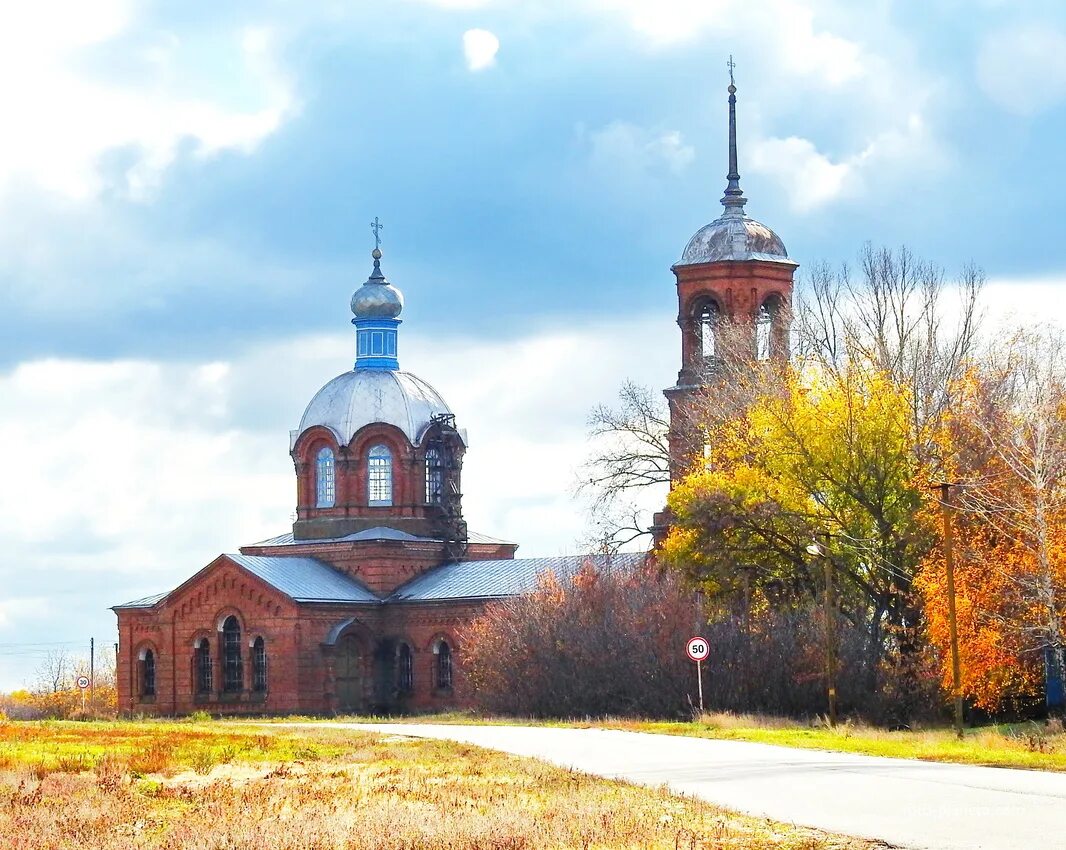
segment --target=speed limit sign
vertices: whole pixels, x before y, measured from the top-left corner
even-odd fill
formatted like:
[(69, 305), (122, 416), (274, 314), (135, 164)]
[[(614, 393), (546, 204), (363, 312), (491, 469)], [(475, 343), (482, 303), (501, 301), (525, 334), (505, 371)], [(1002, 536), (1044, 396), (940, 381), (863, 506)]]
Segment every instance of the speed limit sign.
[(687, 654), (690, 659), (695, 662), (699, 662), (707, 659), (709, 655), (709, 645), (705, 639), (697, 636), (692, 638), (687, 642), (686, 649)]
[(77, 682), (77, 687), (83, 690), (88, 688), (90, 684), (90, 679), (86, 676), (83, 675), (78, 677)]

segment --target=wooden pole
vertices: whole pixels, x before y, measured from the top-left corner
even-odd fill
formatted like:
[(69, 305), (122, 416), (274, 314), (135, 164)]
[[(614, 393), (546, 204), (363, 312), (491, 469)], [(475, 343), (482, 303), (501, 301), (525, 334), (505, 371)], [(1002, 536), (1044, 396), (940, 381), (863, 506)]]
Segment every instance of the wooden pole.
[(955, 583), (954, 582), (954, 552), (953, 531), (950, 510), (951, 486), (950, 482), (942, 482), (940, 486), (944, 552), (946, 572), (947, 595), (954, 705), (954, 724), (957, 737), (961, 739), (963, 735), (963, 705), (961, 683), (961, 668), (957, 628)]
[(826, 636), (826, 646), (825, 650), (829, 725), (834, 728), (837, 724), (836, 656), (835, 650), (834, 583), (834, 564), (827, 547), (823, 551), (823, 559), (825, 571), (825, 586), (824, 605)]

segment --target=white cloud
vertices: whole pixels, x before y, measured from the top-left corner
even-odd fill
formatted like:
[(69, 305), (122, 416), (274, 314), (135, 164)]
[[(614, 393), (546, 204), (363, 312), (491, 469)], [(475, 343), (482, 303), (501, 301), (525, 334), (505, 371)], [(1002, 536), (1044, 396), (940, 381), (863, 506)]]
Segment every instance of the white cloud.
[(626, 177), (648, 176), (662, 170), (677, 174), (685, 171), (695, 158), (695, 149), (690, 145), (686, 144), (681, 133), (675, 130), (654, 130), (623, 121), (614, 121), (601, 128), (589, 131), (582, 127), (577, 127), (577, 135), (580, 142), (587, 144), (590, 163), (594, 170), (613, 181)]
[(854, 166), (848, 162), (833, 162), (825, 155), (819, 152), (811, 140), (795, 137), (773, 138), (758, 141), (753, 145), (748, 158), (754, 172), (768, 175), (783, 185), (786, 190), (792, 207), (798, 211), (805, 211), (819, 206), (838, 197), (847, 189)]
[(780, 63), (783, 69), (795, 75), (808, 76), (829, 85), (840, 85), (865, 73), (863, 49), (857, 42), (817, 27), (813, 5), (795, 0), (768, 0), (756, 4), (747, 0), (661, 0), (653, 4), (644, 0), (587, 0), (592, 8), (621, 15), (651, 48), (668, 48), (678, 44), (695, 41), (711, 34), (732, 39), (750, 33), (759, 33), (761, 40), (771, 45), (760, 52), (759, 61)]
[(998, 29), (985, 37), (978, 53), (976, 70), (978, 82), (985, 94), (1005, 110), (1019, 114), (1035, 114), (1051, 108), (1066, 100), (1066, 34), (1052, 27), (1034, 25), (1003, 31)]
[(495, 64), (495, 60), (500, 46), (499, 40), (495, 34), (487, 30), (474, 28), (466, 31), (463, 35), (463, 50), (468, 69), (472, 71), (480, 71), (488, 68)]
[(864, 149), (836, 160), (821, 152), (810, 139), (797, 137), (757, 139), (750, 149), (747, 160), (753, 172), (767, 175), (779, 183), (785, 190), (792, 208), (799, 212), (806, 212), (837, 200), (858, 194), (871, 183), (885, 178), (886, 166), (908, 163), (919, 173), (942, 164), (944, 157), (937, 144), (928, 134), (921, 116), (914, 112), (908, 119), (903, 130), (887, 129), (869, 141)]
[[(189, 144), (196, 155), (207, 156), (228, 148), (248, 152), (275, 130), (296, 105), (290, 84), (274, 63), (271, 33), (265, 30), (250, 30), (183, 41), (171, 33), (139, 34), (133, 3), (114, 0), (85, 3), (46, 0), (7, 8), (0, 34), (0, 100), (4, 129), (0, 137), (0, 193), (14, 184), (37, 185), (68, 199), (85, 200), (102, 190), (101, 158), (110, 152), (123, 152), (125, 189), (134, 199), (146, 197), (175, 157), (180, 145)], [(227, 67), (223, 57), (236, 56), (235, 77), (202, 74), (204, 67)], [(100, 58), (121, 59), (127, 63), (119, 73), (109, 73), (93, 63)], [(112, 52), (108, 45), (121, 39), (135, 46)]]

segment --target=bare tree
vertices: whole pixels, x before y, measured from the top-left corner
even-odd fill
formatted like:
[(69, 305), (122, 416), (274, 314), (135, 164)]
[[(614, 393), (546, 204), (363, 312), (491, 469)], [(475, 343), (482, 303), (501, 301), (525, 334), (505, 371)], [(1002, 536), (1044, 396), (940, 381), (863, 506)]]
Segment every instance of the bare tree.
[[(971, 264), (963, 269), (952, 287), (945, 280), (943, 269), (918, 259), (905, 246), (899, 249), (875, 248), (868, 243), (860, 253), (857, 278), (846, 264), (835, 270), (825, 263), (814, 265), (798, 305), (795, 333), (796, 359), (838, 372), (850, 360), (858, 359), (887, 374), (911, 392), (913, 423), (922, 453), (931, 455), (935, 449), (930, 430), (936, 426), (951, 403), (953, 390), (975, 356), (982, 315), (978, 301), (985, 282), (983, 271)], [(957, 297), (955, 304), (949, 303), (952, 290)]]
[(38, 691), (45, 693), (58, 693), (69, 688), (73, 665), (69, 653), (62, 649), (50, 649), (36, 669), (37, 685)]
[(663, 394), (627, 380), (620, 389), (618, 406), (597, 405), (588, 418), (589, 436), (596, 448), (583, 468), (577, 492), (591, 494), (593, 513), (618, 516), (618, 508), (634, 491), (669, 482), (669, 415)]

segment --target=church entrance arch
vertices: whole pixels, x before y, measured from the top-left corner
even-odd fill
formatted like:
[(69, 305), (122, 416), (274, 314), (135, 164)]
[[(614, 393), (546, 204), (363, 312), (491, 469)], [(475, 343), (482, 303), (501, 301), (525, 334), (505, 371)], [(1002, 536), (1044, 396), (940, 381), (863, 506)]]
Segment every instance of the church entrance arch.
[(354, 634), (343, 635), (337, 642), (335, 658), (335, 675), (336, 693), (339, 711), (353, 713), (362, 710), (364, 701), (363, 670), (364, 662), (361, 642)]

